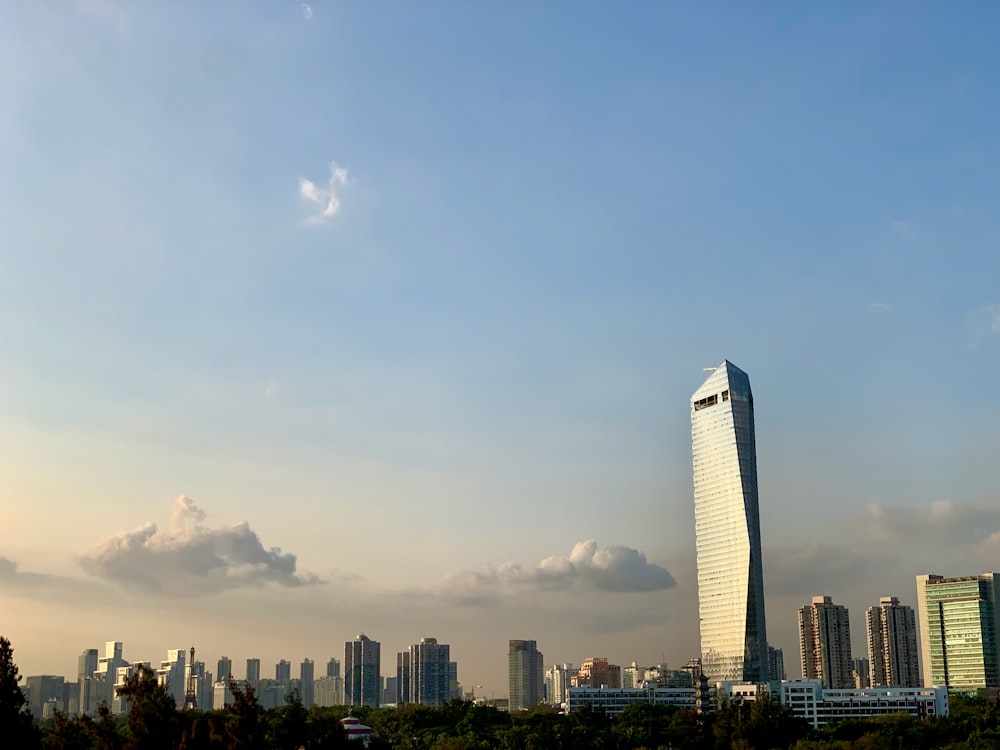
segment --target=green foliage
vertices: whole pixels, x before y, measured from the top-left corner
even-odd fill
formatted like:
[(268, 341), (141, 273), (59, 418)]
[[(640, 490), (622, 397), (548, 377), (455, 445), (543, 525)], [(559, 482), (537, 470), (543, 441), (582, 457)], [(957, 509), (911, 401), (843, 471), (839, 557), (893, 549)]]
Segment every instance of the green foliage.
[(41, 738), (19, 684), (21, 679), (18, 668), (13, 658), (13, 649), (10, 642), (6, 637), (0, 636), (0, 732), (5, 746), (28, 750), (40, 747)]
[(129, 707), (127, 722), (128, 736), (125, 750), (175, 750), (179, 744), (181, 736), (181, 724), (175, 701), (164, 685), (159, 684), (156, 673), (144, 665), (140, 665), (126, 680), (123, 686), (117, 689), (117, 696), (126, 699)]

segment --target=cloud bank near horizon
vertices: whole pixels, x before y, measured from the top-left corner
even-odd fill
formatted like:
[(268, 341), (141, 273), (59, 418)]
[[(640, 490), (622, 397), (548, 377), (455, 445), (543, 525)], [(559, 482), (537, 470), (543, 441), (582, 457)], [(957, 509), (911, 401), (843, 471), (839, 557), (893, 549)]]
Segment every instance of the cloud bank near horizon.
[(441, 595), (454, 602), (464, 604), (484, 603), (500, 596), (519, 592), (588, 591), (622, 593), (654, 592), (673, 588), (677, 582), (667, 569), (649, 562), (643, 552), (626, 546), (609, 546), (601, 549), (593, 539), (576, 543), (568, 555), (556, 555), (545, 558), (536, 565), (526, 566), (510, 561), (478, 571), (464, 570), (448, 576), (440, 590)]

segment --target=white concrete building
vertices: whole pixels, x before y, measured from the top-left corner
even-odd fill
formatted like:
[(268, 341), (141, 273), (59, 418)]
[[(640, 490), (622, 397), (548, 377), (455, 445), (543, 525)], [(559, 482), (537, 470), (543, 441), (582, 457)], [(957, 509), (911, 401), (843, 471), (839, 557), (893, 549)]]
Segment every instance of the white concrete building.
[(921, 718), (929, 716), (946, 716), (949, 710), (947, 687), (875, 687), (863, 689), (825, 689), (819, 680), (797, 680), (781, 682), (781, 702), (797, 715), (806, 719), (815, 729), (831, 722), (853, 719), (862, 720), (879, 716), (902, 713)]

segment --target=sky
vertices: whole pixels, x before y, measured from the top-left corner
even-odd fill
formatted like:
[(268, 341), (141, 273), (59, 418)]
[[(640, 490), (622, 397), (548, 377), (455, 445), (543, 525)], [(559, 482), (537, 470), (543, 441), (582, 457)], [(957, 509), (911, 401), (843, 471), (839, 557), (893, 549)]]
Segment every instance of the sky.
[(79, 652), (120, 639), (126, 660), (159, 662), (169, 649), (195, 647), (209, 665), (228, 654), (239, 677), (246, 658), (326, 661), (361, 631), (382, 643), (384, 674), (392, 674), (395, 653), (427, 636), (451, 645), (464, 687), (505, 696), (507, 640), (535, 639), (548, 665), (602, 655), (618, 663), (681, 665), (698, 652), (689, 400), (710, 367), (727, 358), (749, 374), (754, 389), (768, 636), (797, 675), (797, 608), (822, 593), (850, 607), (855, 653), (864, 654), (864, 609), (889, 594), (915, 606), (915, 574), (965, 575), (1000, 568), (999, 401), (994, 383), (1000, 364), (1000, 104), (996, 94), (998, 8), (988, 3), (605, 3), (55, 1), (0, 4), (0, 633), (11, 638), (22, 674), (75, 674)]

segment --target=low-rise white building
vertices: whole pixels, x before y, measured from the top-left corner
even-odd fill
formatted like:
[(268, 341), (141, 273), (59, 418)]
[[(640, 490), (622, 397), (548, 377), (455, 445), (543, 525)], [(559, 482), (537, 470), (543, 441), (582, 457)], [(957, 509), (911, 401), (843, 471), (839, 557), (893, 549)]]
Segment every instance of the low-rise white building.
[(857, 719), (863, 720), (872, 717), (903, 713), (920, 718), (931, 716), (946, 716), (949, 711), (947, 687), (877, 687), (857, 689), (824, 689), (820, 680), (796, 680), (780, 682), (780, 698), (783, 705), (790, 707), (795, 714), (804, 718), (816, 729), (830, 722)]

